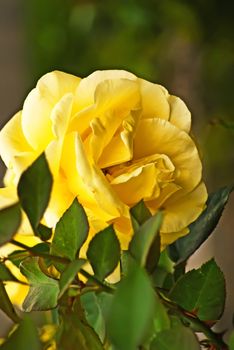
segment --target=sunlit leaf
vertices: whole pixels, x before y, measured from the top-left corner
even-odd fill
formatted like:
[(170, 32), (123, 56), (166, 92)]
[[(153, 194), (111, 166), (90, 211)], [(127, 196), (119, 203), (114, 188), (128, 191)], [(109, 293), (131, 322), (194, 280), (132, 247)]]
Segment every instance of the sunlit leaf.
[(21, 273), (26, 276), (29, 282), (30, 286), (29, 292), (26, 297), (23, 304), (23, 310), (27, 312), (34, 311), (47, 310), (56, 307), (57, 303), (57, 299), (59, 294), (59, 282), (45, 275), (40, 269), (38, 263), (38, 258), (34, 257), (30, 257), (32, 258), (28, 258), (21, 263), (20, 266)]

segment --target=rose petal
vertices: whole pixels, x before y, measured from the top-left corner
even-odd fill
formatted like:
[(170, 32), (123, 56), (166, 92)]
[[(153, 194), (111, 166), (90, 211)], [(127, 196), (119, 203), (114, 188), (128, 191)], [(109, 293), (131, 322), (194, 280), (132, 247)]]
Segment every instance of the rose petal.
[(53, 140), (52, 123), (50, 116), (51, 112), (56, 103), (66, 94), (70, 92), (74, 93), (80, 81), (80, 78), (62, 72), (54, 71), (43, 76), (38, 82), (36, 88), (31, 91), (27, 97), (24, 104), (22, 114), (22, 126), (25, 137), (31, 146), (36, 150), (42, 151), (52, 138)]
[(76, 105), (79, 110), (80, 110), (94, 103), (95, 97), (95, 92), (98, 85), (102, 82), (106, 80), (121, 79), (135, 80), (137, 79), (135, 75), (126, 71), (122, 70), (100, 70), (94, 72), (87, 77), (83, 79), (82, 80), (79, 85), (76, 92)]
[(174, 125), (188, 133), (189, 133), (191, 126), (191, 114), (184, 102), (179, 98), (175, 96), (171, 95), (168, 99), (170, 106), (170, 116), (169, 121)]
[(0, 133), (0, 153), (2, 158), (4, 162), (7, 167), (14, 170), (14, 175), (18, 178), (23, 171), (32, 163), (34, 159), (36, 159), (37, 155), (27, 142), (22, 131), (21, 122), (21, 112), (18, 113), (12, 117), (8, 123), (4, 126)]
[(164, 233), (179, 232), (185, 228), (191, 223), (197, 219), (204, 209), (207, 198), (207, 191), (205, 186), (202, 181), (194, 190), (189, 193), (184, 192), (186, 191), (177, 192), (164, 203), (164, 218), (161, 230), (162, 236)]
[(154, 117), (167, 120), (169, 119), (170, 109), (170, 107), (168, 101), (168, 93), (166, 89), (161, 86), (157, 84), (152, 83), (142, 79), (138, 79), (141, 91), (142, 101), (142, 117), (145, 118), (154, 118)]
[(126, 162), (132, 159), (133, 155), (133, 141), (134, 137), (137, 127), (140, 115), (140, 111), (132, 111), (129, 116), (126, 117), (122, 123), (122, 130), (114, 136), (105, 148), (104, 148), (102, 153), (98, 162), (98, 166), (101, 168), (105, 168), (109, 167)]
[(160, 240), (161, 247), (161, 251), (163, 250), (170, 244), (177, 240), (177, 239), (186, 235), (189, 233), (189, 229), (188, 228), (184, 228), (183, 230), (177, 232), (163, 233), (160, 234), (161, 242)]
[(190, 191), (199, 183), (201, 178), (202, 166), (196, 146), (188, 134), (174, 126), (170, 122), (157, 118), (152, 119), (144, 119), (140, 121), (136, 135), (134, 139), (134, 159), (138, 159), (155, 154), (165, 154), (170, 158), (174, 165), (176, 170), (175, 177), (175, 183), (185, 189), (185, 191)]

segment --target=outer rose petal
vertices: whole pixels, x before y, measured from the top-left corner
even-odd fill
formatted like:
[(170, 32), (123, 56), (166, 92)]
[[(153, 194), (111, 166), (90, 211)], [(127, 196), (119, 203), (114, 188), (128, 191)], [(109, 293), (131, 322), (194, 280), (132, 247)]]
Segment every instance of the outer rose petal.
[(22, 131), (21, 120), (21, 112), (18, 112), (15, 116), (11, 118), (9, 122), (4, 126), (0, 133), (0, 151), (1, 157), (8, 168), (14, 169), (14, 174), (18, 178), (24, 169), (31, 164), (33, 160), (37, 157), (37, 154), (31, 147), (27, 142), (24, 135)]
[(30, 145), (36, 150), (42, 151), (47, 144), (53, 139), (52, 124), (50, 117), (51, 112), (56, 103), (66, 94), (70, 92), (74, 93), (80, 81), (80, 78), (64, 73), (54, 71), (56, 72), (49, 73), (43, 76), (38, 82), (36, 88), (31, 91), (27, 97), (24, 104), (22, 114), (22, 124), (23, 132)]
[(9, 187), (0, 188), (0, 209), (2, 209), (8, 206), (12, 205), (18, 201), (16, 190), (15, 186), (7, 186)]
[(191, 125), (191, 114), (183, 101), (179, 98), (175, 96), (170, 95), (166, 89), (160, 85), (149, 82), (142, 79), (137, 79), (139, 80), (142, 98), (142, 118), (158, 118), (170, 121), (174, 125), (188, 133), (190, 129)]
[(169, 95), (168, 100), (170, 104), (170, 116), (169, 121), (174, 125), (188, 133), (189, 133), (191, 126), (191, 114), (184, 102), (179, 98), (175, 96)]
[(105, 80), (122, 79), (136, 80), (138, 78), (133, 74), (123, 70), (100, 70), (94, 72), (87, 77), (83, 79), (82, 80), (76, 92), (76, 105), (79, 110), (80, 110), (94, 103), (95, 97), (95, 93), (97, 85)]
[(68, 187), (67, 182), (61, 174), (54, 179), (50, 200), (48, 206), (44, 215), (45, 223), (50, 227), (55, 227), (55, 226), (58, 221), (69, 207), (75, 197), (75, 195), (70, 191)]
[(53, 123), (52, 127), (54, 135), (56, 139), (50, 142), (46, 149), (46, 154), (50, 167), (50, 169), (55, 179), (58, 173), (60, 164), (63, 145), (64, 140), (67, 130), (71, 114), (73, 103), (73, 95), (69, 93), (62, 97), (60, 101), (56, 104), (52, 111), (51, 115), (51, 119)]
[(170, 107), (168, 101), (168, 93), (166, 89), (159, 85), (155, 84), (152, 83), (142, 79), (138, 79), (141, 91), (142, 99), (142, 117), (145, 118), (158, 118), (167, 120), (169, 119), (170, 111)]
[(161, 234), (161, 242), (160, 240), (161, 247), (161, 251), (163, 250), (170, 244), (177, 240), (177, 239), (182, 237), (188, 234), (189, 233), (189, 229), (187, 228), (184, 229), (178, 232), (174, 232), (166, 233)]
[(142, 119), (139, 124), (138, 130), (134, 140), (134, 159), (139, 159), (154, 154), (165, 154), (170, 158), (176, 169), (175, 179), (175, 183), (187, 191), (191, 191), (196, 186), (197, 186), (201, 179), (202, 166), (197, 149), (193, 141), (188, 134), (166, 121), (158, 118), (151, 119)]
[(163, 223), (161, 229), (162, 237), (165, 232), (167, 234), (179, 232), (185, 228), (191, 223), (197, 219), (197, 218), (205, 208), (205, 203), (207, 199), (207, 191), (205, 186), (203, 182), (202, 182), (190, 193), (183, 192), (181, 189), (181, 194), (178, 192), (176, 193), (164, 203), (164, 218)]

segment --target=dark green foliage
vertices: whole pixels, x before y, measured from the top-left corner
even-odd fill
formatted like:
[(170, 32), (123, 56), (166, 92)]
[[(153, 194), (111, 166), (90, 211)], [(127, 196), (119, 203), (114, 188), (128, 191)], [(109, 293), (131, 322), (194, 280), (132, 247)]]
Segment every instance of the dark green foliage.
[(190, 232), (189, 234), (179, 239), (167, 248), (171, 259), (178, 264), (188, 259), (200, 246), (209, 236), (215, 228), (221, 216), (225, 206), (228, 200), (229, 196), (233, 189), (233, 187), (225, 187), (220, 189), (216, 192), (210, 195), (208, 200), (206, 209), (200, 216), (196, 221), (189, 226)]
[(72, 309), (65, 309), (61, 308), (61, 314), (60, 314), (62, 321), (60, 334), (59, 341), (59, 350), (72, 350), (76, 349), (83, 350), (89, 350), (93, 349), (98, 350), (104, 350), (101, 342), (98, 336), (94, 331), (88, 324), (85, 319), (82, 309), (79, 302), (75, 302)]
[(215, 321), (220, 318), (224, 309), (225, 297), (225, 282), (223, 274), (213, 259), (212, 259), (201, 267), (200, 269), (194, 270), (188, 272), (180, 278), (179, 278), (169, 295), (171, 299), (186, 310), (191, 312), (198, 316), (200, 320), (211, 321)]
[(0, 281), (0, 309), (14, 322), (19, 322), (19, 318), (15, 311), (13, 306), (8, 296), (3, 283), (4, 282)]
[(65, 269), (62, 273), (59, 282), (60, 292), (58, 297), (61, 298), (61, 297), (65, 292), (74, 279), (84, 263), (85, 263), (85, 260), (83, 259), (78, 259), (80, 260), (75, 260), (70, 263)]
[(11, 239), (17, 231), (20, 225), (21, 221), (21, 211), (20, 207), (18, 203), (16, 203), (16, 204), (0, 210), (0, 245), (2, 245), (10, 241)]
[(37, 235), (44, 241), (46, 241), (50, 239), (52, 235), (52, 229), (42, 224), (38, 224), (40, 225), (37, 228)]
[(159, 230), (161, 225), (162, 219), (162, 213), (160, 212), (151, 217), (140, 226), (133, 236), (129, 246), (129, 251), (132, 256), (136, 259), (141, 266), (146, 266), (151, 273), (156, 266), (160, 253), (160, 241)]
[(57, 224), (55, 229), (55, 233), (52, 241), (51, 248), (51, 254), (56, 255), (70, 259), (71, 261), (76, 258), (80, 249), (82, 245), (86, 239), (88, 234), (89, 228), (87, 217), (83, 208), (79, 203), (77, 199), (75, 199), (71, 205), (63, 215)]
[(117, 266), (120, 259), (120, 244), (114, 230), (113, 226), (110, 226), (102, 231), (96, 234), (90, 243), (88, 248), (87, 255), (92, 267), (95, 274), (98, 278), (102, 280), (106, 277), (112, 273)]
[(134, 230), (135, 231), (146, 221), (151, 217), (151, 214), (149, 210), (145, 205), (144, 201), (142, 200), (133, 207), (130, 210), (131, 217)]
[(52, 184), (52, 178), (46, 158), (44, 153), (38, 158), (37, 158), (31, 166), (27, 168), (21, 176), (18, 186), (18, 194), (20, 201), (22, 207), (27, 215), (32, 227), (37, 235), (37, 228), (40, 222), (47, 207), (49, 201)]
[(17, 281), (17, 280), (13, 274), (11, 272), (4, 264), (5, 263), (0, 263), (0, 281)]

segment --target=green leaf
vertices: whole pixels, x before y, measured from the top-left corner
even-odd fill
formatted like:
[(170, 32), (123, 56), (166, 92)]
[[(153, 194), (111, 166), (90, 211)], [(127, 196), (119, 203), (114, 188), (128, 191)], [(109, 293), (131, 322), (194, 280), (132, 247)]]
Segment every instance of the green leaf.
[(50, 244), (46, 242), (42, 242), (44, 243), (39, 243), (34, 246), (30, 248), (31, 251), (36, 254), (37, 253), (48, 253), (49, 255), (50, 248)]
[(14, 309), (14, 308), (11, 302), (5, 289), (4, 285), (2, 281), (0, 281), (0, 308), (12, 321), (17, 323), (20, 320)]
[(229, 197), (229, 196), (233, 189), (233, 187), (225, 187), (220, 189), (216, 192), (210, 195), (207, 202), (207, 206), (206, 210), (202, 213), (196, 221), (189, 226), (190, 233), (174, 242), (173, 244), (168, 247), (168, 251), (171, 258), (174, 261), (178, 264), (188, 259), (200, 246), (209, 236), (213, 231), (218, 223)]
[(19, 324), (18, 328), (14, 331), (6, 341), (0, 348), (2, 350), (16, 350), (14, 349), (21, 350), (42, 350), (42, 348), (37, 331), (37, 329), (33, 322), (29, 317), (25, 317), (23, 321)]
[(61, 297), (65, 292), (68, 288), (69, 286), (72, 282), (79, 271), (80, 269), (86, 261), (83, 259), (78, 259), (80, 260), (75, 260), (68, 264), (64, 271), (62, 273), (59, 282), (60, 292), (58, 297), (61, 298)]
[(31, 166), (27, 168), (21, 176), (19, 181), (18, 188), (18, 194), (20, 201), (22, 207), (27, 215), (33, 229), (36, 230), (47, 206), (49, 201), (52, 185), (52, 176), (50, 172), (48, 164), (45, 157), (44, 153), (38, 157)]
[(107, 332), (112, 343), (117, 349), (126, 350), (135, 350), (141, 343), (147, 334), (148, 329), (153, 319), (153, 314), (155, 299), (155, 294), (152, 288), (150, 280), (146, 273), (139, 265), (135, 263), (127, 277), (123, 278), (119, 284), (109, 309), (109, 315), (106, 322)]
[(38, 224), (40, 225), (37, 228), (37, 235), (42, 239), (40, 240), (46, 241), (50, 239), (52, 235), (52, 228), (50, 228), (42, 224)]
[(162, 213), (158, 212), (157, 214), (151, 217), (141, 225), (135, 234), (134, 234), (129, 246), (129, 251), (131, 254), (139, 263), (142, 266), (148, 265), (150, 272), (154, 269), (156, 265), (160, 255), (160, 247), (159, 230), (161, 225), (162, 219)]
[(157, 333), (169, 328), (170, 328), (170, 320), (167, 312), (164, 306), (160, 301), (159, 297), (156, 294), (155, 303), (155, 313), (153, 321), (154, 328), (154, 332)]
[(30, 256), (30, 252), (22, 250), (16, 250), (14, 251), (10, 254), (8, 255), (8, 259), (15, 265), (19, 268), (20, 264), (22, 261)]
[(57, 303), (57, 299), (59, 294), (59, 285), (57, 281), (45, 275), (40, 269), (38, 263), (38, 258), (32, 257), (23, 261), (20, 265), (20, 269), (22, 274), (26, 276), (29, 282), (30, 286), (29, 292), (26, 297), (23, 304), (23, 310), (27, 312), (34, 311), (47, 310), (56, 307)]
[(112, 225), (96, 234), (93, 238), (89, 244), (88, 250), (87, 252), (87, 256), (90, 262), (94, 272), (97, 277), (102, 280), (106, 277), (112, 273), (117, 266), (120, 259), (120, 244), (114, 230)]
[(148, 332), (144, 345), (145, 346), (147, 345), (149, 348), (149, 342), (150, 344), (152, 340), (157, 334), (166, 329), (169, 329), (171, 325), (170, 319), (168, 315), (167, 311), (163, 304), (161, 302), (159, 297), (156, 293), (155, 296), (154, 315), (152, 324), (148, 327)]
[(18, 203), (15, 204), (0, 210), (0, 245), (2, 245), (10, 241), (19, 228), (21, 221), (21, 211), (20, 207)]
[[(19, 268), (21, 262), (27, 258), (31, 256), (31, 254), (29, 251), (23, 250), (19, 249), (21, 250), (16, 250), (12, 252), (12, 253), (8, 255), (8, 260), (9, 260), (15, 265)], [(49, 253), (50, 247), (49, 243), (45, 242), (47, 243), (39, 243), (32, 247), (30, 247), (30, 251), (31, 251), (36, 254), (41, 253)]]
[(51, 253), (58, 256), (65, 257), (71, 260), (75, 260), (78, 254), (79, 250), (85, 241), (87, 237), (89, 229), (88, 219), (85, 212), (83, 208), (79, 203), (76, 197), (71, 205), (63, 215), (60, 219), (56, 226), (55, 231), (54, 237), (51, 246)]
[(11, 272), (4, 264), (5, 263), (0, 263), (0, 281), (17, 281), (17, 280), (13, 274)]
[(146, 221), (152, 216), (149, 210), (146, 206), (143, 200), (142, 200), (133, 207), (130, 210), (131, 217), (134, 230), (134, 232)]
[(120, 264), (121, 274), (124, 276), (126, 276), (129, 272), (132, 267), (135, 263), (135, 261), (134, 259), (129, 252), (130, 251), (124, 250), (126, 251), (121, 251), (121, 255)]
[(185, 275), (178, 279), (175, 285), (168, 296), (186, 310), (195, 313), (201, 320), (210, 321), (215, 321), (221, 316), (224, 309), (225, 297), (225, 282), (223, 274), (213, 259), (212, 259), (196, 270), (195, 269), (188, 272)]
[(58, 343), (58, 350), (72, 350), (76, 349), (83, 350), (104, 350), (101, 342), (98, 336), (94, 331), (87, 323), (85, 319), (83, 314), (83, 310), (71, 310), (69, 309), (61, 314), (62, 322), (62, 330), (60, 338)]
[(184, 325), (177, 323), (176, 325), (172, 325), (172, 328), (163, 331), (158, 334), (152, 343), (150, 347), (150, 350), (187, 350), (200, 350), (200, 346), (198, 341), (195, 335), (189, 328), (184, 326)]
[(89, 324), (94, 330), (98, 335), (101, 341), (104, 341), (105, 335), (105, 323), (103, 314), (102, 310), (97, 294), (94, 292), (89, 292), (82, 295), (81, 296), (81, 304), (83, 308), (85, 313), (86, 319)]

